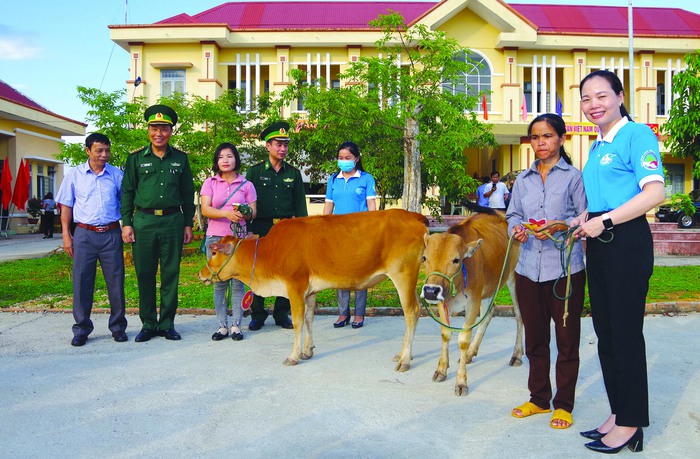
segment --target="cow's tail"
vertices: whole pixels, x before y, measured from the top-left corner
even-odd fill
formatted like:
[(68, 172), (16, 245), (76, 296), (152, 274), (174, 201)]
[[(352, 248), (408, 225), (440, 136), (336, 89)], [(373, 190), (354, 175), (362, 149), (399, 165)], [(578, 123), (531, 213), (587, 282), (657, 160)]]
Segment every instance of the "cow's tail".
[(478, 213), (484, 213), (492, 215), (498, 215), (497, 211), (489, 207), (480, 206), (472, 202), (468, 201), (465, 202), (465, 207), (471, 211), (471, 212)]

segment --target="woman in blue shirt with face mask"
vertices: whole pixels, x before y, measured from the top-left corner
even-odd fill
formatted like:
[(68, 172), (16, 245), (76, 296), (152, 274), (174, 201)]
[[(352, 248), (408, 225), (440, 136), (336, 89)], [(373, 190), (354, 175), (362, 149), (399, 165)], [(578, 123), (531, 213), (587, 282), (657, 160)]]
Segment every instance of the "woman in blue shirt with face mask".
[[(337, 160), (340, 171), (332, 175), (328, 181), (323, 215), (332, 214), (345, 214), (349, 213), (376, 210), (376, 196), (375, 181), (371, 174), (364, 171), (361, 162), (359, 146), (352, 142), (345, 142), (339, 146)], [(350, 290), (338, 290), (337, 295), (339, 311), (339, 318), (334, 324), (334, 328), (342, 328), (350, 322), (350, 309), (349, 305), (350, 295)], [(355, 301), (355, 315), (352, 324), (352, 328), (359, 328), (363, 326), (366, 303), (367, 290), (357, 290)]]

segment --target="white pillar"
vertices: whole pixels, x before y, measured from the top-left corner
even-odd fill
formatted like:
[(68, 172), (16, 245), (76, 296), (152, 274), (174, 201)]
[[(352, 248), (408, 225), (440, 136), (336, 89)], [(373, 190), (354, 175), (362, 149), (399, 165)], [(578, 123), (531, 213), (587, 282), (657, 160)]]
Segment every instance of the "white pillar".
[(533, 58), (532, 77), (532, 82), (531, 103), (532, 107), (529, 108), (531, 113), (536, 114), (538, 106), (537, 88), (538, 82), (538, 56), (534, 54)]
[(258, 98), (261, 94), (261, 77), (260, 54), (256, 52), (255, 71), (255, 78), (256, 82), (255, 89), (255, 94)]
[(669, 114), (672, 101), (672, 62), (669, 57), (667, 64), (667, 68), (665, 72), (665, 82), (664, 80), (665, 86), (665, 115)]
[(250, 111), (252, 106), (251, 101), (251, 72), (250, 57), (250, 53), (246, 53), (245, 73), (246, 79), (245, 97), (246, 107), (246, 111)]
[(556, 81), (557, 83), (556, 76), (556, 56), (552, 56), (552, 60), (550, 70), (550, 96), (549, 113), (556, 113)]
[(326, 53), (326, 79), (327, 89), (331, 89), (332, 85), (331, 80), (331, 60), (330, 53)]
[(311, 76), (312, 66), (311, 53), (307, 53), (307, 83), (310, 87), (311, 83)]
[(321, 73), (321, 54), (317, 52), (316, 61), (316, 83), (317, 87), (320, 83)]
[[(237, 91), (241, 89), (241, 58), (240, 54), (236, 54), (235, 75), (235, 86)], [(239, 107), (239, 111), (241, 108), (243, 107)]]
[(546, 98), (547, 100), (547, 87), (548, 89), (547, 80), (547, 60), (546, 56), (542, 56), (542, 76), (541, 74), (542, 82), (542, 89), (540, 93), (540, 102), (539, 106), (541, 110), (535, 113), (545, 112), (547, 109)]

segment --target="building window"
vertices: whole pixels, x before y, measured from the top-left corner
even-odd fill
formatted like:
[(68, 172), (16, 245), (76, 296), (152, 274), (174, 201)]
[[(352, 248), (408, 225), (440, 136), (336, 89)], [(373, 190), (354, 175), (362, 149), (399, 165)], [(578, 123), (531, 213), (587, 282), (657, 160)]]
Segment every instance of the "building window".
[[(447, 82), (443, 84), (443, 90), (456, 94), (466, 94), (469, 96), (478, 97), (482, 92), (486, 93), (487, 101), (487, 109), (491, 110), (491, 102), (490, 95), (492, 79), (492, 73), (488, 62), (484, 57), (476, 53), (471, 53), (466, 56), (468, 65), (470, 70), (467, 72), (453, 84)], [(480, 113), (483, 112), (480, 98), (472, 110)], [(458, 60), (465, 61), (465, 55), (455, 57)]]
[(657, 86), (657, 115), (662, 116), (666, 115), (665, 98), (665, 84), (659, 83)]
[(176, 70), (172, 69), (163, 69), (161, 72), (161, 96), (166, 97), (172, 96), (175, 93), (185, 93), (185, 69), (180, 69)]
[(669, 198), (672, 194), (685, 192), (684, 185), (685, 168), (683, 164), (664, 164), (666, 171), (666, 194)]
[[(535, 105), (533, 102), (533, 85), (531, 81), (524, 83), (524, 95), (528, 109), (530, 112), (534, 113), (534, 109)], [(536, 93), (534, 95), (536, 101), (540, 101), (541, 91), (541, 85), (538, 81)], [(549, 96), (547, 93), (547, 99)]]

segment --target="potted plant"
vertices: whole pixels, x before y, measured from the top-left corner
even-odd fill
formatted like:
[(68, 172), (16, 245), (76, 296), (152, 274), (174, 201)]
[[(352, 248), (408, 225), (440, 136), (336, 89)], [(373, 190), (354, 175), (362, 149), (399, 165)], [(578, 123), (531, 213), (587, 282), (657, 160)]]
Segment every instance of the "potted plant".
[(29, 224), (34, 224), (38, 223), (41, 210), (42, 206), (40, 200), (32, 196), (27, 202), (27, 211), (30, 216), (27, 220)]

